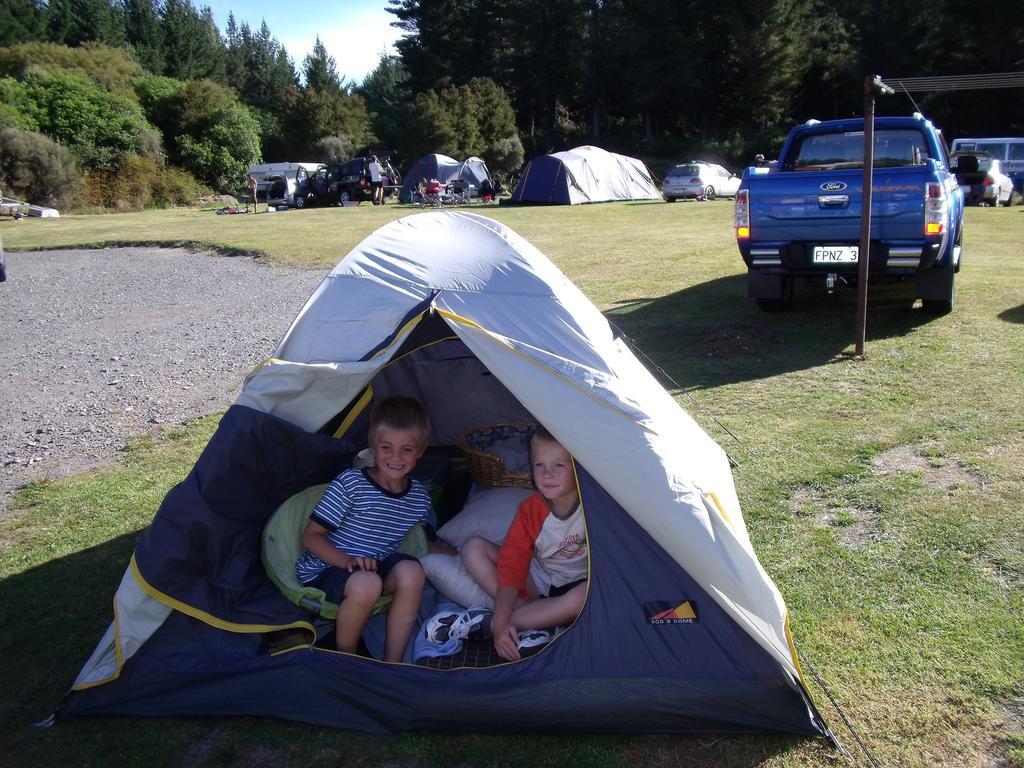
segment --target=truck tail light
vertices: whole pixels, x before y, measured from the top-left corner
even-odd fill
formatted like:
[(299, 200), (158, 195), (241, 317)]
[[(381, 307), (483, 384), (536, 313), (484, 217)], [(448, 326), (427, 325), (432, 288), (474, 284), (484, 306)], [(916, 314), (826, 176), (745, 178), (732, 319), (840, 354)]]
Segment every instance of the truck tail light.
[(983, 180), (983, 185), (986, 186), (991, 186), (993, 182), (992, 181), (991, 179), (987, 178)]
[(741, 189), (736, 193), (735, 200), (735, 221), (736, 237), (742, 239), (750, 239), (749, 192), (745, 189)]
[(947, 218), (948, 200), (943, 187), (941, 183), (928, 183), (926, 187), (925, 200), (925, 218), (924, 235), (941, 235), (944, 230), (944, 224)]

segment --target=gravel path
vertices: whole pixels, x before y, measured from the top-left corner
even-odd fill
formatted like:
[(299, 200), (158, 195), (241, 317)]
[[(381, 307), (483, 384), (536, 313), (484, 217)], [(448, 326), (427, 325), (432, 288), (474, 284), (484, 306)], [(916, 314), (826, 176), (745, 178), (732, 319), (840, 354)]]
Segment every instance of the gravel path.
[(0, 464), (0, 516), (5, 514), (12, 491), (38, 478), (54, 478), (111, 462), (130, 437), (163, 424), (176, 424), (226, 408), (237, 395), (246, 373), (271, 354), (293, 318), (327, 271), (270, 268), (248, 258), (218, 256), (175, 249), (133, 248), (7, 253), (8, 281), (0, 284), (0, 328), (4, 349), (0, 361)]

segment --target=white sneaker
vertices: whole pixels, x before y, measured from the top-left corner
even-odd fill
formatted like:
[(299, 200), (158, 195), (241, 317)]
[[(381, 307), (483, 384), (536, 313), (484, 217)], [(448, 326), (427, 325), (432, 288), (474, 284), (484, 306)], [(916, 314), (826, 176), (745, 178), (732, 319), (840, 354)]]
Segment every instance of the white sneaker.
[(518, 649), (521, 650), (542, 646), (548, 643), (552, 638), (551, 632), (545, 630), (530, 629), (519, 632), (518, 636), (517, 645)]
[(464, 611), (443, 611), (436, 614), (426, 622), (424, 631), (427, 639), (431, 642), (442, 645), (454, 638), (465, 639), (472, 633), (478, 632), (485, 637), (489, 635), (492, 612), (489, 608), (477, 606)]

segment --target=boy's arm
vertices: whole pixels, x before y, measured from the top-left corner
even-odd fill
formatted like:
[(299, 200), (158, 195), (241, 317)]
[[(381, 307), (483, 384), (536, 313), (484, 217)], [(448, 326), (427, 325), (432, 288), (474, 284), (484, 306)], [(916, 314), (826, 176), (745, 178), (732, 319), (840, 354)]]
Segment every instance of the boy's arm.
[(518, 637), (518, 628), (511, 623), (511, 615), (514, 609), (518, 596), (518, 588), (510, 586), (499, 587), (495, 600), (494, 612), (491, 625), (495, 648), (501, 658), (510, 661), (518, 660), (520, 656), (517, 645)]
[(348, 570), (351, 572), (356, 569), (376, 571), (377, 563), (372, 557), (354, 557), (335, 547), (327, 537), (328, 531), (325, 527), (310, 519), (302, 535), (302, 545), (310, 552), (329, 565)]
[(526, 595), (526, 587), (531, 561), (533, 557), (535, 542), (547, 513), (547, 509), (542, 502), (538, 505), (532, 502), (533, 496), (522, 502), (499, 550), (497, 565), (498, 587), (516, 587), (521, 595)]

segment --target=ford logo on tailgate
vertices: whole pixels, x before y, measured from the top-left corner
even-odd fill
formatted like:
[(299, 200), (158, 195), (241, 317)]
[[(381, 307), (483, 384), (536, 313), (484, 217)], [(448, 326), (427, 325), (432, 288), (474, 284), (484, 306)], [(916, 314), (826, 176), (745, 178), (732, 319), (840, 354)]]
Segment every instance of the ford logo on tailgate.
[(829, 181), (821, 184), (819, 188), (825, 192), (836, 192), (844, 190), (848, 187), (845, 182), (837, 181)]

